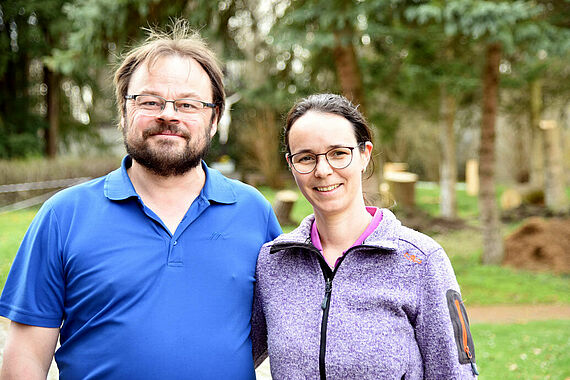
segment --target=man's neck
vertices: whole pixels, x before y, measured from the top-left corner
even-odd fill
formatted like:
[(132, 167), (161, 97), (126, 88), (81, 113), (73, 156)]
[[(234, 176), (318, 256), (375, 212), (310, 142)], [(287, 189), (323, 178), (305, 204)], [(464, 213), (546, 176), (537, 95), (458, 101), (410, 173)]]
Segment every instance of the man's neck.
[(181, 175), (173, 176), (161, 176), (154, 173), (133, 160), (132, 166), (126, 170), (137, 193), (141, 198), (144, 204), (156, 213), (171, 232), (174, 232), (190, 206), (195, 199), (200, 193), (205, 183), (206, 175), (201, 165), (196, 167)]

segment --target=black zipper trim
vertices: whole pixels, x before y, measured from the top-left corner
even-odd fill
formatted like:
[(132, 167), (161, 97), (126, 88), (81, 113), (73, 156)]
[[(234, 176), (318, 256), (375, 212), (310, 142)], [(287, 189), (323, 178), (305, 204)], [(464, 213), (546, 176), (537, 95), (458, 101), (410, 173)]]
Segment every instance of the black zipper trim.
[(293, 248), (305, 249), (316, 254), (325, 280), (325, 293), (320, 307), (323, 311), (320, 336), (319, 359), (319, 366), (320, 380), (326, 380), (326, 364), (325, 360), (326, 354), (326, 344), (328, 321), (332, 291), (332, 282), (336, 273), (342, 262), (350, 252), (357, 249), (361, 251), (364, 250), (378, 250), (390, 252), (395, 251), (389, 249), (368, 245), (360, 245), (349, 248), (339, 260), (333, 271), (329, 266), (321, 252), (313, 245), (307, 242), (302, 243), (298, 242), (283, 242), (281, 243), (276, 243), (271, 247), (270, 252), (272, 254), (276, 252)]
[(330, 307), (330, 298), (332, 290), (332, 278), (327, 278), (325, 286), (325, 294), (321, 306), (323, 313), (322, 317), (320, 338), (319, 357), (319, 371), (321, 380), (326, 380), (326, 367), (325, 363), (326, 349), (326, 344), (328, 320), (329, 313)]

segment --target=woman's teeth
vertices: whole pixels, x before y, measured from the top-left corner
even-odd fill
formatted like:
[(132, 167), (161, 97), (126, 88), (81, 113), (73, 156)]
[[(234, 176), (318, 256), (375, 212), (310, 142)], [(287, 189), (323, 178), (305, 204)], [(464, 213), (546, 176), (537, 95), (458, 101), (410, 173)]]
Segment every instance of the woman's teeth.
[(339, 184), (334, 184), (336, 185), (332, 185), (324, 187), (316, 187), (317, 191), (324, 192), (333, 190), (339, 187), (341, 185)]

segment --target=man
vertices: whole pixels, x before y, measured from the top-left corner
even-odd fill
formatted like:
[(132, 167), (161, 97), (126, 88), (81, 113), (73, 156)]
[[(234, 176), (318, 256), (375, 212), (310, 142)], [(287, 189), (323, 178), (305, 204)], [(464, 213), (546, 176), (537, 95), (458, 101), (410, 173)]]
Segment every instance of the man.
[(221, 72), (213, 54), (183, 22), (177, 21), (169, 34), (153, 32), (144, 44), (130, 52), (116, 72), (115, 83), (121, 125), (128, 154), (119, 169), (103, 177), (61, 192), (45, 203), (32, 223), (17, 254), (0, 300), (0, 314), (12, 320), (4, 353), (2, 379), (45, 379), (59, 337), (61, 346), (55, 354), (61, 379), (249, 379), (255, 378), (251, 351), (250, 324), (256, 259), (260, 246), (282, 232), (269, 203), (253, 188), (225, 177), (206, 166), (203, 160), (223, 109), (224, 95)]

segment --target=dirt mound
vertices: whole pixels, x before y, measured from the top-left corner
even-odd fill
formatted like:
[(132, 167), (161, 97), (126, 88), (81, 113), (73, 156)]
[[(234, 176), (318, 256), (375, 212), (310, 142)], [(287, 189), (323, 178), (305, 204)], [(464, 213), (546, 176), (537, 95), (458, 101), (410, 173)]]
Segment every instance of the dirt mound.
[(504, 264), (518, 268), (536, 271), (549, 271), (558, 274), (570, 274), (570, 219), (564, 218), (545, 219), (537, 217), (531, 217), (521, 227), (506, 238), (505, 245), (505, 255)]

